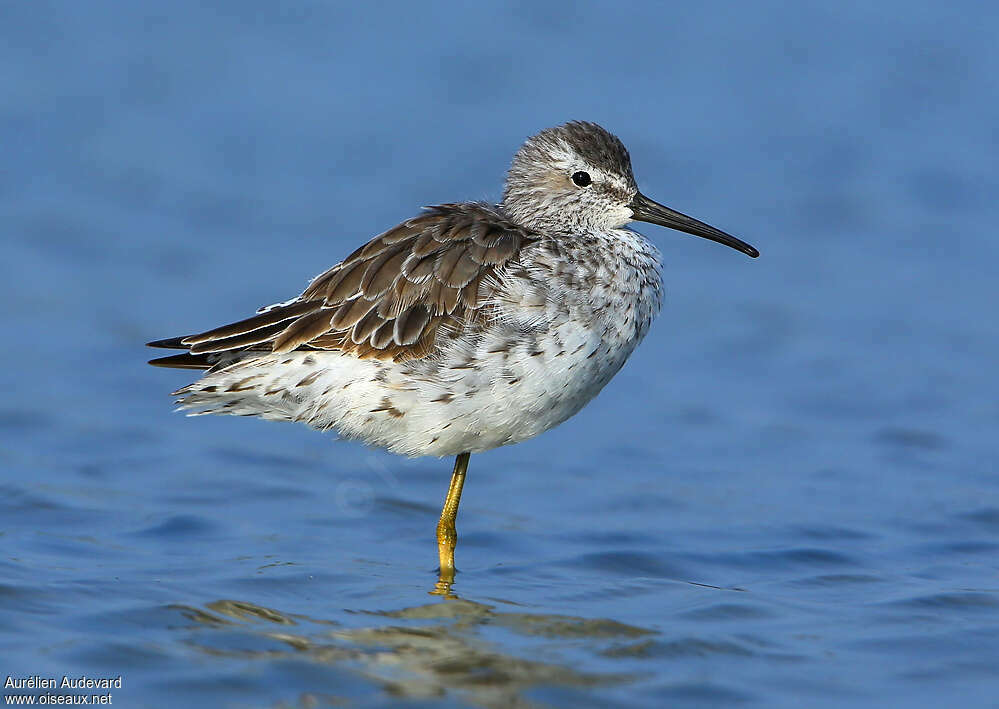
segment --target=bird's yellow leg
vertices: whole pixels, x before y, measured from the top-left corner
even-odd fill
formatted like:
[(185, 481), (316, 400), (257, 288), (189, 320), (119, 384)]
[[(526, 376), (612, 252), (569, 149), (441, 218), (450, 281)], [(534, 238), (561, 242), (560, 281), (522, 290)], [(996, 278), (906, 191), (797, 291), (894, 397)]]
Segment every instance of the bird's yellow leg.
[(455, 570), (454, 563), (454, 554), (457, 538), (455, 523), (470, 455), (469, 453), (461, 453), (456, 459), (448, 491), (437, 528), (437, 538), (440, 564), (439, 579), (436, 591), (442, 595), (448, 595), (454, 579)]

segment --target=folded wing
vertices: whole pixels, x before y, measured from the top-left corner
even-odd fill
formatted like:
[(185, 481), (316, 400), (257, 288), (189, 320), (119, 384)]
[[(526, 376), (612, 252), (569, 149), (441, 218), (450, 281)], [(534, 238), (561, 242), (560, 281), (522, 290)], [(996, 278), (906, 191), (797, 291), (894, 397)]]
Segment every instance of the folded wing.
[(516, 262), (523, 247), (537, 240), (537, 235), (510, 222), (488, 205), (466, 203), (436, 206), (372, 239), (342, 262), (317, 277), (297, 299), (263, 309), (255, 316), (196, 335), (150, 342), (149, 346), (186, 349), (189, 353), (152, 360), (150, 364), (169, 367), (208, 368), (229, 359), (232, 353), (247, 350), (286, 352), (297, 349), (335, 350), (361, 358), (404, 360), (424, 357), (433, 352), (439, 331), (459, 331), (480, 316), (499, 284), (504, 270)]

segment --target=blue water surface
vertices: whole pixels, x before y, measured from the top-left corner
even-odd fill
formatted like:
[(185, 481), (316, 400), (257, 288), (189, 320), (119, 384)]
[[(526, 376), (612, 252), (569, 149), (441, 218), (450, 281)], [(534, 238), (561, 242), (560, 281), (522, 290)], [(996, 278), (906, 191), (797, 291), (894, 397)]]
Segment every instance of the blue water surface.
[[(0, 292), (7, 340), (0, 352), (0, 677), (123, 677), (114, 707), (531, 706), (985, 707), (999, 705), (999, 322), (997, 300), (999, 10), (979, 2), (546, 3), (120, 2), (67, 0), (0, 5)], [(425, 204), (498, 197), (508, 160), (525, 136), (571, 118), (598, 121), (627, 143), (643, 193), (746, 239), (763, 252), (757, 261), (706, 241), (642, 224), (667, 260), (667, 303), (647, 339), (605, 392), (574, 419), (531, 442), (473, 457), (459, 520), (457, 599), (427, 595), (436, 580), (434, 528), (450, 472), (450, 460), (400, 458), (299, 427), (238, 418), (184, 418), (171, 412), (170, 392), (191, 380), (192, 372), (152, 369), (143, 343), (240, 319), (259, 306), (297, 295), (311, 277)]]

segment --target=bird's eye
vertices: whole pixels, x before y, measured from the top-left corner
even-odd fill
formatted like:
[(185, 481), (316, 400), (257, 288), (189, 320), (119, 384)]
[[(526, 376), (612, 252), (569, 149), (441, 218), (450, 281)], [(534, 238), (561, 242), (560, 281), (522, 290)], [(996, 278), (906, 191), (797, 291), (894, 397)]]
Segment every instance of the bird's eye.
[(590, 185), (592, 181), (590, 175), (586, 172), (582, 171), (578, 171), (571, 176), (572, 181), (578, 186), (582, 187), (586, 187)]

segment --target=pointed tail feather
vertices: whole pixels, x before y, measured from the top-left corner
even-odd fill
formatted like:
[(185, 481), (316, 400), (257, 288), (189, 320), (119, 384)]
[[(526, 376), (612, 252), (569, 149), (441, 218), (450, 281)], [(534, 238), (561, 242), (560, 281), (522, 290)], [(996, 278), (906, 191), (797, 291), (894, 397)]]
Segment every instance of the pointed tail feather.
[(193, 355), (189, 353), (185, 353), (153, 359), (148, 362), (152, 366), (170, 368), (193, 369), (208, 369), (218, 362), (219, 358), (217, 355), (213, 356), (207, 354)]
[(188, 346), (183, 344), (183, 340), (188, 336), (169, 338), (146, 343), (146, 346), (158, 348), (177, 349), (188, 349)]

